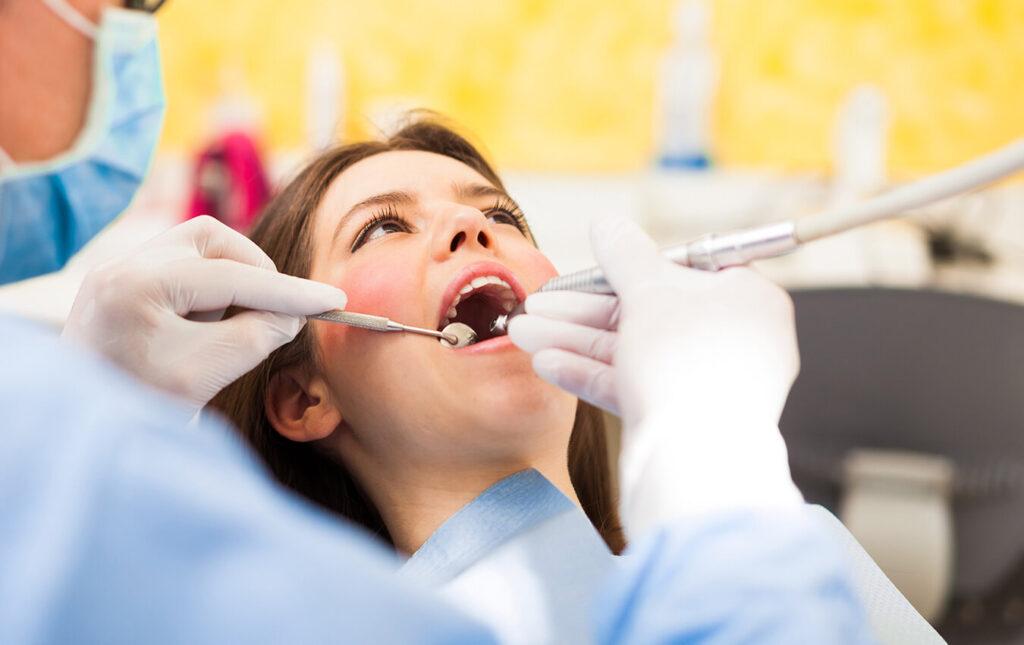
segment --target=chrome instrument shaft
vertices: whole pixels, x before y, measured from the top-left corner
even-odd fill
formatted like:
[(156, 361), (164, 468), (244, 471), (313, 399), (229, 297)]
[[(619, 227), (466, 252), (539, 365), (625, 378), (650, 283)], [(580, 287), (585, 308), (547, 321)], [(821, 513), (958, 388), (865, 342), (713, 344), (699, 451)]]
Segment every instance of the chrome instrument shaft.
[(434, 330), (402, 324), (385, 317), (341, 310), (330, 310), (321, 313), (308, 316), (307, 318), (343, 324), (368, 330), (384, 332), (406, 332), (424, 335), (446, 340), (453, 345), (457, 344), (459, 340), (457, 336)]

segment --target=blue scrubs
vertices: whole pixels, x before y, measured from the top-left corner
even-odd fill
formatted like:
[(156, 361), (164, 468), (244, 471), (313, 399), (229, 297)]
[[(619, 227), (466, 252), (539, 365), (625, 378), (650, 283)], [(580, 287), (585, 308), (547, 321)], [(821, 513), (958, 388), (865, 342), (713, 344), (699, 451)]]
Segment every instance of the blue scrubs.
[(394, 576), (399, 560), (367, 535), (320, 512), (277, 486), (254, 456), (224, 423), (213, 421), (187, 429), (188, 413), (169, 399), (138, 386), (125, 375), (61, 345), (57, 339), (27, 325), (0, 317), (0, 406), (3, 421), (0, 472), (0, 643), (128, 643), (494, 643), (490, 630), (438, 602), (434, 595)]
[[(256, 459), (223, 423), (210, 420), (186, 429), (184, 409), (27, 324), (0, 317), (0, 406), (4, 430), (0, 457), (0, 643), (318, 643), (494, 642), (493, 631), (396, 573), (396, 560), (364, 534), (323, 514), (276, 486)], [(858, 643), (871, 641), (840, 556), (823, 533), (810, 524), (738, 513), (709, 522), (673, 525), (635, 546), (633, 555), (611, 571), (592, 619), (600, 642), (667, 642)]]

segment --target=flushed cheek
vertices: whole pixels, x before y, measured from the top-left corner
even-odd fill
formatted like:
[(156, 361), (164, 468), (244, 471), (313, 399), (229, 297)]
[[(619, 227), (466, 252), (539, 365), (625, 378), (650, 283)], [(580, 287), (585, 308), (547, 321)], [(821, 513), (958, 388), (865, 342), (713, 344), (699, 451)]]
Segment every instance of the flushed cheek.
[[(346, 309), (350, 311), (388, 317), (404, 323), (414, 316), (414, 289), (409, 280), (410, 271), (408, 266), (400, 266), (396, 263), (378, 263), (371, 265), (347, 267), (345, 273), (331, 282), (345, 291), (348, 297)], [(344, 325), (332, 324), (321, 331), (320, 336), (324, 351), (331, 355), (342, 352), (350, 339), (364, 341), (371, 335), (377, 333)]]
[(547, 257), (538, 251), (534, 250), (523, 256), (521, 264), (522, 268), (521, 279), (525, 278), (523, 281), (527, 291), (531, 292), (536, 290), (548, 280), (558, 275), (557, 270)]

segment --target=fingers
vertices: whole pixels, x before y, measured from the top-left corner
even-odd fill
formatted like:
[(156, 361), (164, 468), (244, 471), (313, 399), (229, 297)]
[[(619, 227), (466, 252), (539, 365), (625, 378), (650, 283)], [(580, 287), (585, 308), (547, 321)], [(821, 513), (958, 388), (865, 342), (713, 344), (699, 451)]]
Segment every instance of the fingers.
[(245, 374), (273, 351), (296, 337), (306, 323), (303, 317), (268, 311), (245, 311), (213, 324), (219, 326), (234, 345), (247, 348), (252, 360), (252, 365), (238, 376)]
[(544, 318), (535, 315), (525, 314), (514, 318), (510, 324), (509, 335), (512, 341), (523, 350), (532, 354), (551, 348), (562, 349), (604, 363), (611, 363), (615, 351), (617, 336), (615, 332), (598, 329), (563, 321)]
[(564, 321), (599, 329), (616, 329), (618, 324), (619, 310), (619, 301), (615, 296), (565, 291), (563, 292), (544, 292), (532, 294), (526, 300), (527, 313)]
[(648, 236), (634, 223), (622, 217), (605, 217), (596, 221), (591, 230), (591, 239), (594, 255), (601, 266), (608, 281), (619, 296), (627, 295), (634, 287), (644, 283), (660, 273), (667, 261), (661, 255), (652, 239)]
[[(180, 394), (198, 408), (202, 408), (223, 388), (256, 367), (276, 349), (294, 338), (306, 322), (304, 318), (263, 311), (246, 311), (223, 321), (212, 323), (201, 323), (182, 321), (178, 324), (186, 326), (183, 337), (192, 349), (191, 356), (186, 359), (190, 364), (163, 386)], [(203, 366), (198, 369), (195, 361), (201, 361)]]
[(604, 410), (616, 415), (620, 414), (615, 385), (614, 369), (608, 365), (561, 349), (545, 349), (533, 356), (533, 366), (536, 373), (545, 380)]
[(169, 233), (170, 238), (192, 246), (200, 257), (215, 259), (228, 259), (264, 269), (276, 270), (274, 263), (260, 247), (243, 235), (209, 216), (201, 216), (189, 220), (173, 228)]
[(167, 266), (162, 281), (169, 291), (168, 296), (178, 314), (183, 316), (196, 311), (212, 311), (232, 306), (303, 316), (346, 307), (347, 297), (343, 291), (330, 285), (283, 274), (226, 259), (192, 259), (178, 261)]

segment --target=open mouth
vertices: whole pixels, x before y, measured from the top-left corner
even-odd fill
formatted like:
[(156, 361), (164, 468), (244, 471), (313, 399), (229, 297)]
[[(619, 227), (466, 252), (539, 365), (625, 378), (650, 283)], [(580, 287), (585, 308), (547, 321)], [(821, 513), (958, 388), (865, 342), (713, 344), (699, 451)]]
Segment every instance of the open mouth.
[(513, 276), (501, 267), (490, 265), (486, 266), (470, 267), (471, 271), (463, 273), (449, 288), (449, 298), (441, 316), (437, 329), (441, 330), (450, 323), (457, 322), (465, 324), (475, 332), (478, 343), (503, 334), (492, 331), (492, 325), (496, 319), (512, 310), (521, 300), (523, 291)]

